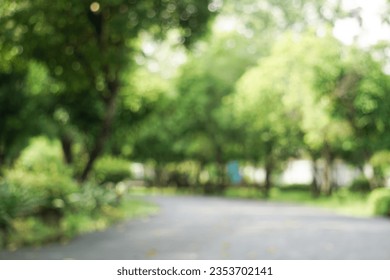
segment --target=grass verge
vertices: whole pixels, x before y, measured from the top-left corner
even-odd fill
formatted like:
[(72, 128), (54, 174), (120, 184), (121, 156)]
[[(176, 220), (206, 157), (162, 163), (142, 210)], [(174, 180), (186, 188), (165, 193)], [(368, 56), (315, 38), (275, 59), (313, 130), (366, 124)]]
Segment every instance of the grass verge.
[[(66, 243), (74, 237), (78, 235), (96, 231), (101, 231), (113, 224), (122, 220), (145, 216), (158, 212), (158, 207), (150, 203), (137, 199), (130, 198), (124, 200), (118, 207), (108, 206), (103, 206), (93, 214), (85, 212), (73, 212), (65, 213), (64, 217), (60, 220), (59, 224), (55, 226), (46, 224), (40, 219), (36, 217), (17, 218), (12, 223), (12, 234), (10, 234), (4, 247), (9, 250), (15, 250), (23, 246), (33, 246), (37, 247), (50, 242), (59, 242)], [(0, 240), (1, 243), (6, 241)]]
[[(366, 217), (373, 216), (372, 208), (368, 205), (368, 195), (366, 194), (351, 192), (346, 189), (337, 190), (332, 196), (322, 196), (317, 198), (313, 198), (309, 190), (305, 190), (282, 188), (275, 188), (271, 189), (270, 195), (266, 200), (259, 190), (252, 187), (235, 186), (227, 188), (224, 194), (225, 197), (264, 200), (278, 202), (283, 202), (294, 203), (318, 207), (327, 208), (337, 213), (360, 217)], [(187, 189), (180, 189), (173, 187), (165, 187), (161, 188), (155, 187), (135, 187), (130, 190), (133, 195), (173, 195), (200, 194)]]
[[(292, 190), (277, 188), (271, 189), (268, 201), (281, 202), (287, 202), (326, 208), (331, 210), (337, 213), (361, 217), (365, 217), (374, 216), (367, 200), (368, 195), (366, 194), (351, 192), (346, 189), (337, 190), (332, 196), (321, 196), (314, 199), (309, 191), (299, 190)], [(243, 187), (231, 187), (224, 193), (228, 197), (236, 197), (252, 199), (264, 199), (260, 192), (253, 188)]]

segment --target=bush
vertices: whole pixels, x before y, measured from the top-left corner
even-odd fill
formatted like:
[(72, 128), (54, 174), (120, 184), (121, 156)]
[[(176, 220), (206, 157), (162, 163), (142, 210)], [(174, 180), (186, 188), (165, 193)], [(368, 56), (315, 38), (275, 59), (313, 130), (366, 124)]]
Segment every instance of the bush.
[(13, 188), (17, 193), (24, 194), (24, 197), (34, 201), (39, 201), (39, 206), (37, 210), (33, 211), (29, 211), (30, 216), (36, 214), (48, 222), (57, 223), (64, 213), (68, 203), (67, 199), (70, 194), (78, 191), (77, 183), (72, 179), (72, 171), (63, 161), (61, 149), (60, 145), (58, 141), (51, 141), (44, 137), (38, 137), (33, 139), (28, 147), (23, 151), (15, 164), (14, 168), (5, 173), (6, 180)]
[(386, 216), (390, 216), (390, 189), (381, 188), (375, 190), (370, 194), (369, 199), (368, 201), (373, 213), (376, 215)]
[(105, 183), (109, 182), (116, 183), (131, 178), (130, 166), (130, 162), (126, 160), (110, 156), (106, 156), (99, 159), (96, 163), (94, 167), (93, 172), (94, 176), (99, 183)]
[(168, 186), (175, 186), (180, 188), (181, 187), (186, 187), (190, 186), (189, 177), (189, 175), (185, 173), (182, 173), (178, 171), (174, 171), (169, 173), (167, 183)]
[(61, 223), (62, 238), (69, 239), (78, 234), (81, 234), (98, 230), (102, 230), (108, 227), (109, 225), (126, 217), (127, 213), (119, 207), (115, 208), (107, 205), (102, 207), (96, 215), (90, 215), (81, 212), (67, 213)]
[(54, 222), (62, 216), (66, 208), (69, 203), (68, 199), (69, 195), (78, 191), (78, 187), (75, 181), (71, 178), (63, 174), (53, 173), (37, 173), (30, 171), (20, 170), (16, 169), (8, 172), (7, 177), (8, 182), (21, 192), (25, 192), (31, 199), (39, 200), (40, 204), (37, 214)]
[(106, 186), (97, 186), (91, 183), (87, 183), (82, 186), (78, 192), (73, 193), (68, 196), (67, 200), (70, 204), (69, 210), (72, 212), (81, 212), (93, 214), (99, 212), (103, 207), (108, 205), (115, 206), (119, 203), (117, 194), (114, 187)]
[(65, 239), (69, 239), (78, 234), (80, 234), (92, 231), (97, 229), (97, 228), (91, 216), (89, 216), (84, 213), (68, 213), (61, 222), (61, 227), (63, 231), (63, 238)]
[(386, 183), (386, 178), (390, 171), (390, 150), (383, 150), (376, 153), (371, 157), (370, 162), (371, 166), (373, 167), (374, 173), (374, 182), (375, 186), (384, 186), (382, 185)]
[(363, 177), (358, 177), (360, 178), (355, 179), (348, 188), (349, 188), (350, 191), (355, 192), (367, 193), (371, 191), (370, 183), (367, 179)]
[(286, 185), (278, 187), (284, 192), (310, 192), (311, 190), (311, 185), (305, 184), (289, 184), (291, 185)]
[(223, 184), (216, 184), (208, 183), (210, 184), (203, 185), (203, 193), (206, 195), (220, 195), (224, 194), (225, 190), (227, 189), (227, 185)]
[(11, 249), (15, 249), (22, 246), (31, 245), (35, 246), (40, 245), (52, 241), (56, 241), (60, 239), (61, 233), (57, 227), (53, 227), (48, 225), (38, 218), (34, 217), (27, 217), (25, 218), (18, 218), (13, 221), (13, 233), (9, 237), (9, 239), (7, 243), (7, 247)]
[(51, 173), (66, 175), (71, 178), (72, 174), (72, 170), (64, 163), (61, 147), (59, 141), (51, 141), (44, 137), (36, 137), (31, 140), (30, 144), (27, 148), (23, 150), (15, 165), (15, 169), (33, 172), (36, 173), (40, 173), (53, 174)]
[[(106, 183), (103, 187), (89, 182), (81, 186), (73, 179), (72, 171), (63, 161), (61, 150), (58, 141), (50, 141), (45, 138), (37, 138), (32, 141), (29, 147), (24, 150), (12, 169), (6, 170), (4, 180), (0, 182), (0, 248), (5, 247), (13, 249), (25, 245), (38, 245), (48, 242), (70, 238), (76, 234), (103, 228), (124, 215), (118, 207), (126, 190), (125, 184)], [(102, 181), (119, 181), (129, 177), (129, 162), (113, 158), (104, 158), (100, 163), (100, 168), (98, 174), (102, 175)]]
[(7, 231), (11, 229), (11, 223), (14, 218), (30, 215), (37, 212), (43, 201), (43, 197), (41, 196), (34, 195), (27, 190), (22, 188), (19, 188), (14, 185), (9, 184), (9, 182), (3, 181), (0, 184), (0, 230)]
[(31, 195), (27, 190), (18, 188), (12, 185), (5, 181), (1, 181), (0, 184), (0, 249), (10, 244), (10, 237), (14, 236), (15, 230), (16, 232), (14, 221), (22, 217), (28, 216), (38, 212), (39, 208), (42, 203), (42, 197)]

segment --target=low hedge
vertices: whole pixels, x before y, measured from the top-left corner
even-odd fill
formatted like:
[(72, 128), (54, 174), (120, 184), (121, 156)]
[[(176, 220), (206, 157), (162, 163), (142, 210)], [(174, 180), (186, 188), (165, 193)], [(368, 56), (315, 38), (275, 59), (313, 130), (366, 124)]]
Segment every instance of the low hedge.
[(130, 162), (124, 159), (119, 158), (110, 156), (105, 156), (99, 159), (98, 159), (94, 167), (93, 172), (94, 178), (101, 184), (110, 182), (113, 183), (117, 183), (123, 181), (132, 177), (130, 169)]
[(383, 216), (390, 216), (390, 189), (388, 188), (381, 188), (373, 190), (369, 196), (369, 203), (372, 210), (373, 214)]
[(367, 193), (371, 191), (370, 183), (369, 180), (363, 177), (358, 177), (360, 178), (355, 179), (348, 188), (352, 191), (355, 192)]

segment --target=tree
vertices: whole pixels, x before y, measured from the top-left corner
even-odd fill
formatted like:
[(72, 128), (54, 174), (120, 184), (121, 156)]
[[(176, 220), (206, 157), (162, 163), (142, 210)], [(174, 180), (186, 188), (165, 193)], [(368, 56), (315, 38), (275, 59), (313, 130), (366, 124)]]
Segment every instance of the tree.
[(231, 101), (231, 105), (234, 111), (236, 121), (237, 121), (245, 134), (243, 143), (245, 151), (246, 158), (256, 165), (260, 163), (264, 163), (266, 175), (264, 190), (265, 195), (268, 196), (272, 183), (272, 176), (280, 162), (297, 153), (297, 146), (296, 145), (299, 141), (300, 132), (298, 124), (300, 115), (295, 103), (291, 104), (287, 94), (294, 82), (295, 76), (291, 75), (290, 58), (288, 55), (279, 55), (277, 46), (271, 55), (260, 60), (258, 65), (247, 71), (237, 83), (236, 87), (236, 91)]
[(208, 45), (190, 57), (188, 62), (181, 69), (177, 84), (178, 94), (175, 109), (178, 122), (183, 124), (184, 132), (178, 144), (189, 158), (197, 161), (202, 168), (207, 164), (215, 164), (216, 170), (216, 185), (220, 189), (227, 185), (226, 170), (226, 163), (232, 159), (239, 134), (233, 124), (231, 112), (227, 111), (224, 105), (226, 100), (233, 90), (235, 83), (248, 67), (254, 64), (253, 59), (260, 52), (261, 46), (236, 31), (216, 33), (207, 41)]
[(300, 0), (287, 2), (282, 0), (254, 1), (247, 0), (241, 1), (225, 1), (220, 13), (222, 17), (235, 21), (239, 24), (239, 30), (243, 33), (252, 36), (263, 36), (263, 46), (271, 47), (275, 39), (283, 35), (284, 32), (288, 31), (297, 33), (301, 33), (310, 30), (322, 31), (329, 27), (333, 27), (337, 19), (343, 18), (349, 16), (342, 8), (342, 0), (331, 1), (325, 0)]
[[(29, 137), (39, 132), (41, 123), (40, 119), (33, 119), (32, 117), (37, 110), (45, 110), (40, 98), (30, 87), (29, 82), (34, 74), (35, 76), (34, 87), (36, 89), (40, 87), (43, 77), (39, 71), (33, 72), (34, 65), (26, 60), (21, 56), (23, 48), (12, 41), (13, 34), (9, 28), (4, 29), (0, 38), (0, 169), (11, 165), (18, 156), (21, 150), (27, 145)], [(0, 5), (0, 22), (7, 10), (8, 12), (9, 7)]]
[[(357, 48), (344, 46), (329, 35), (320, 37), (311, 33), (301, 35), (291, 34), (286, 36), (275, 45), (270, 56), (260, 60), (259, 65), (246, 73), (237, 85), (237, 91), (233, 104), (237, 105), (236, 116), (247, 128), (247, 146), (254, 146), (252, 153), (258, 155), (258, 159), (263, 160), (268, 175), (267, 164), (272, 167), (270, 159), (278, 162), (295, 153), (309, 155), (313, 161), (314, 171), (313, 193), (321, 192), (330, 195), (334, 187), (331, 171), (335, 158), (341, 158), (362, 167), (375, 152), (385, 148), (388, 136), (385, 132), (387, 122), (389, 105), (386, 97), (388, 90), (389, 78), (383, 71), (383, 66), (372, 58), (370, 54)], [(317, 162), (322, 159), (322, 171), (319, 177)], [(296, 144), (283, 145), (283, 138)], [(267, 179), (266, 185), (270, 184)]]
[(175, 141), (179, 138), (182, 131), (179, 123), (173, 123), (172, 113), (175, 101), (171, 95), (172, 89), (168, 80), (163, 79), (159, 74), (148, 72), (141, 68), (137, 75), (139, 81), (144, 79), (145, 83), (139, 83), (136, 87), (135, 91), (140, 98), (136, 102), (133, 97), (127, 100), (132, 103), (131, 107), (135, 106), (142, 110), (148, 109), (147, 116), (141, 118), (137, 126), (133, 129), (133, 133), (125, 143), (130, 151), (128, 154), (133, 160), (149, 163), (151, 162), (155, 169), (156, 178), (154, 184), (159, 185), (163, 184), (161, 176), (165, 165), (172, 162), (177, 162), (183, 160), (184, 156), (175, 146)]
[(338, 67), (337, 75), (330, 76), (322, 75), (317, 75), (317, 89), (321, 96), (327, 96), (330, 103), (330, 114), (348, 124), (352, 136), (340, 149), (343, 158), (362, 169), (376, 152), (388, 149), (389, 137), (388, 130), (389, 106), (388, 94), (390, 83), (390, 77), (384, 73), (384, 65), (372, 57), (371, 53), (354, 47), (345, 50), (344, 54), (340, 59), (341, 62)]
[[(209, 0), (197, 1), (156, 0), (142, 1), (121, 0), (115, 1), (60, 1), (55, 5), (43, 0), (34, 1), (22, 0), (11, 5), (10, 12), (1, 21), (1, 27), (8, 26), (13, 35), (14, 44), (22, 47), (24, 56), (28, 59), (34, 59), (44, 64), (48, 69), (50, 76), (63, 85), (56, 96), (56, 109), (61, 111), (67, 120), (67, 125), (74, 128), (81, 134), (88, 156), (80, 175), (80, 180), (86, 179), (96, 159), (103, 151), (107, 141), (110, 137), (117, 109), (118, 97), (120, 93), (124, 69), (128, 68), (135, 54), (140, 52), (137, 42), (140, 32), (149, 32), (157, 36), (164, 36), (167, 30), (177, 27), (182, 37), (182, 42), (187, 46), (207, 30), (207, 22), (211, 15), (208, 9)], [(64, 134), (59, 137), (63, 142), (64, 151), (70, 161), (69, 153), (72, 149), (72, 138)]]

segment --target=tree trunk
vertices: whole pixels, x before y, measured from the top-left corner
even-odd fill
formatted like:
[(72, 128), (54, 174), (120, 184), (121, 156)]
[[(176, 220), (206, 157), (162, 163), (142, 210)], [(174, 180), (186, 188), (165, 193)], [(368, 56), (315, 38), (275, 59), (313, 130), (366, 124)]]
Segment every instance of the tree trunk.
[(312, 169), (313, 179), (311, 185), (311, 189), (312, 197), (319, 197), (320, 193), (320, 191), (318, 179), (318, 169), (316, 160), (313, 160), (312, 163)]
[[(79, 179), (82, 182), (86, 180), (93, 167), (94, 163), (103, 151), (107, 141), (111, 135), (111, 131), (116, 111), (117, 96), (119, 91), (119, 74), (120, 68), (116, 69), (110, 67), (109, 62), (103, 64), (99, 70), (103, 73), (105, 85), (105, 90), (101, 92), (100, 98), (104, 102), (105, 110), (103, 118), (101, 122), (100, 132), (96, 137), (92, 149), (89, 154), (89, 158)], [(101, 14), (97, 14), (89, 13), (89, 21), (95, 30), (96, 32), (96, 42), (98, 45), (101, 55), (106, 54), (107, 50), (108, 38), (105, 33), (105, 27), (107, 23)], [(96, 73), (92, 70), (90, 72), (91, 81), (96, 81)], [(84, 65), (89, 69), (93, 68), (87, 63)]]
[(324, 194), (328, 196), (331, 196), (334, 187), (332, 175), (332, 167), (333, 159), (330, 151), (328, 145), (326, 145), (324, 149), (324, 159), (325, 163), (323, 173), (323, 177), (322, 188), (321, 188)]
[(272, 186), (272, 176), (274, 168), (273, 163), (271, 159), (269, 159), (266, 161), (265, 168), (265, 176), (264, 193), (265, 197), (268, 198), (269, 196), (270, 190)]
[(65, 133), (62, 135), (61, 136), (61, 144), (65, 162), (67, 165), (71, 165), (73, 162), (72, 146), (73, 142), (71, 137), (69, 134)]
[(0, 148), (0, 175), (1, 173), (1, 169), (5, 162), (5, 154)]
[(201, 175), (205, 165), (206, 164), (202, 161), (199, 163), (198, 170), (196, 177), (196, 187), (200, 187), (202, 183), (201, 182)]
[(275, 143), (273, 139), (271, 139), (265, 142), (265, 176), (264, 193), (265, 199), (269, 197), (270, 190), (272, 186), (272, 176), (274, 169), (274, 143)]
[(105, 103), (105, 114), (102, 121), (100, 133), (98, 135), (96, 139), (95, 144), (90, 152), (88, 161), (84, 169), (80, 178), (81, 182), (85, 181), (93, 167), (94, 162), (102, 152), (106, 143), (108, 139), (111, 134), (111, 130), (115, 115), (116, 111), (116, 99), (118, 91), (118, 87), (116, 85), (114, 88), (110, 89), (110, 93), (109, 97)]
[(163, 185), (163, 169), (161, 164), (157, 163), (154, 169), (155, 176), (154, 181), (154, 185), (158, 187), (162, 187)]
[(225, 169), (226, 167), (222, 157), (222, 152), (220, 148), (217, 148), (216, 153), (217, 173), (217, 192), (219, 193), (223, 193), (226, 187), (226, 173)]
[(386, 178), (383, 171), (379, 167), (375, 167), (373, 168), (373, 172), (372, 185), (370, 181), (370, 185), (371, 189), (373, 189), (387, 185), (386, 184)]

